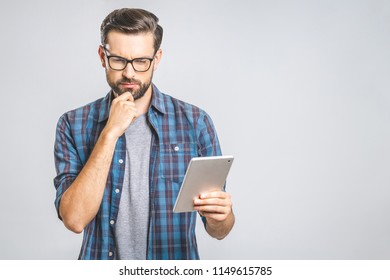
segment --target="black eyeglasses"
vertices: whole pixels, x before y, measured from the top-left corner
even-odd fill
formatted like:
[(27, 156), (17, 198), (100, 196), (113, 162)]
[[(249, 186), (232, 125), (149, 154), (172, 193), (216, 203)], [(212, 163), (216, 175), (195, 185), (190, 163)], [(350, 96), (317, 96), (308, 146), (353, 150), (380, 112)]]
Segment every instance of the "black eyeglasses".
[(113, 70), (120, 71), (124, 70), (127, 66), (128, 63), (130, 63), (135, 71), (138, 72), (144, 72), (148, 71), (154, 58), (156, 53), (154, 53), (153, 58), (137, 58), (130, 60), (127, 59), (119, 56), (111, 55), (107, 55), (107, 50), (104, 46), (103, 48), (105, 53), (108, 60), (109, 67)]

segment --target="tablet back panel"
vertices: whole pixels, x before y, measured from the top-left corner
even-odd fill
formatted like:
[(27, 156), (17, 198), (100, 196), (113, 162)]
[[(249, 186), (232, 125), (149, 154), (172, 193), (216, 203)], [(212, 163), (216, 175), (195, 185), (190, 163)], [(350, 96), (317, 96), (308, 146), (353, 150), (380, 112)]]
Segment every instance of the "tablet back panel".
[(233, 162), (233, 156), (216, 156), (214, 157), (203, 157), (193, 158), (190, 162), (188, 167), (181, 187), (173, 210), (176, 213), (193, 211), (193, 200), (202, 193), (222, 189), (224, 185), (231, 166)]

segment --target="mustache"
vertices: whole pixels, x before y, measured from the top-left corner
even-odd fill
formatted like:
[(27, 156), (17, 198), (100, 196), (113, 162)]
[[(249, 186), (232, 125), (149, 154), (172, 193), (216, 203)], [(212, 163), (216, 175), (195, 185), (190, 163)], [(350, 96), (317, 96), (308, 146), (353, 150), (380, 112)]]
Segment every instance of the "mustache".
[(135, 79), (130, 79), (124, 78), (120, 80), (116, 83), (118, 84), (125, 83), (129, 83), (141, 85), (141, 82), (140, 81)]

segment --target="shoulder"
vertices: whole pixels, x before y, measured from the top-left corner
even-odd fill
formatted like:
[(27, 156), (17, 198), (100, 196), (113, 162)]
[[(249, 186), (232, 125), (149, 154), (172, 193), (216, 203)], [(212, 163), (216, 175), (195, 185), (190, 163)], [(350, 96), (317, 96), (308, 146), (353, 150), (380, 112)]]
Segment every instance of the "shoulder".
[(194, 134), (197, 141), (201, 147), (207, 146), (211, 143), (216, 143), (217, 133), (212, 119), (206, 111), (197, 106), (179, 99), (166, 94), (162, 94), (165, 101), (164, 101), (166, 113), (164, 115), (165, 123), (174, 128), (178, 131), (192, 131)]
[(59, 123), (64, 121), (72, 125), (76, 125), (90, 121), (98, 121), (104, 115), (108, 114), (109, 98), (110, 93), (103, 97), (98, 99), (85, 105), (79, 107), (68, 111), (63, 114), (62, 115), (59, 120)]
[(190, 103), (174, 97), (165, 93), (159, 92), (157, 94), (159, 99), (161, 103), (163, 103), (160, 107), (162, 111), (166, 113), (168, 117), (182, 118), (183, 117), (189, 121), (193, 122), (197, 122), (205, 117), (210, 118), (206, 111), (199, 107), (195, 105)]
[(185, 101), (179, 99), (171, 96), (169, 95), (165, 95), (168, 101), (168, 105), (170, 103), (172, 104), (177, 108), (184, 111), (187, 111), (199, 113), (205, 113), (205, 111), (199, 107), (195, 105)]

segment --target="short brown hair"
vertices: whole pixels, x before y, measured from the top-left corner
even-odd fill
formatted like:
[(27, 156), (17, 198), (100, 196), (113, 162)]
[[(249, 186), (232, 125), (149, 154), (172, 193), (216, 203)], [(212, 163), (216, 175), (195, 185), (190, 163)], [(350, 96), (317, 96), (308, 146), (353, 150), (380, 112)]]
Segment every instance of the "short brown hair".
[(162, 41), (163, 33), (163, 28), (158, 24), (159, 18), (152, 13), (142, 9), (123, 8), (115, 10), (108, 15), (103, 21), (100, 28), (101, 32), (101, 42), (103, 45), (107, 44), (107, 36), (109, 32), (113, 30), (128, 34), (152, 33), (154, 37), (154, 50), (157, 51), (160, 47)]

